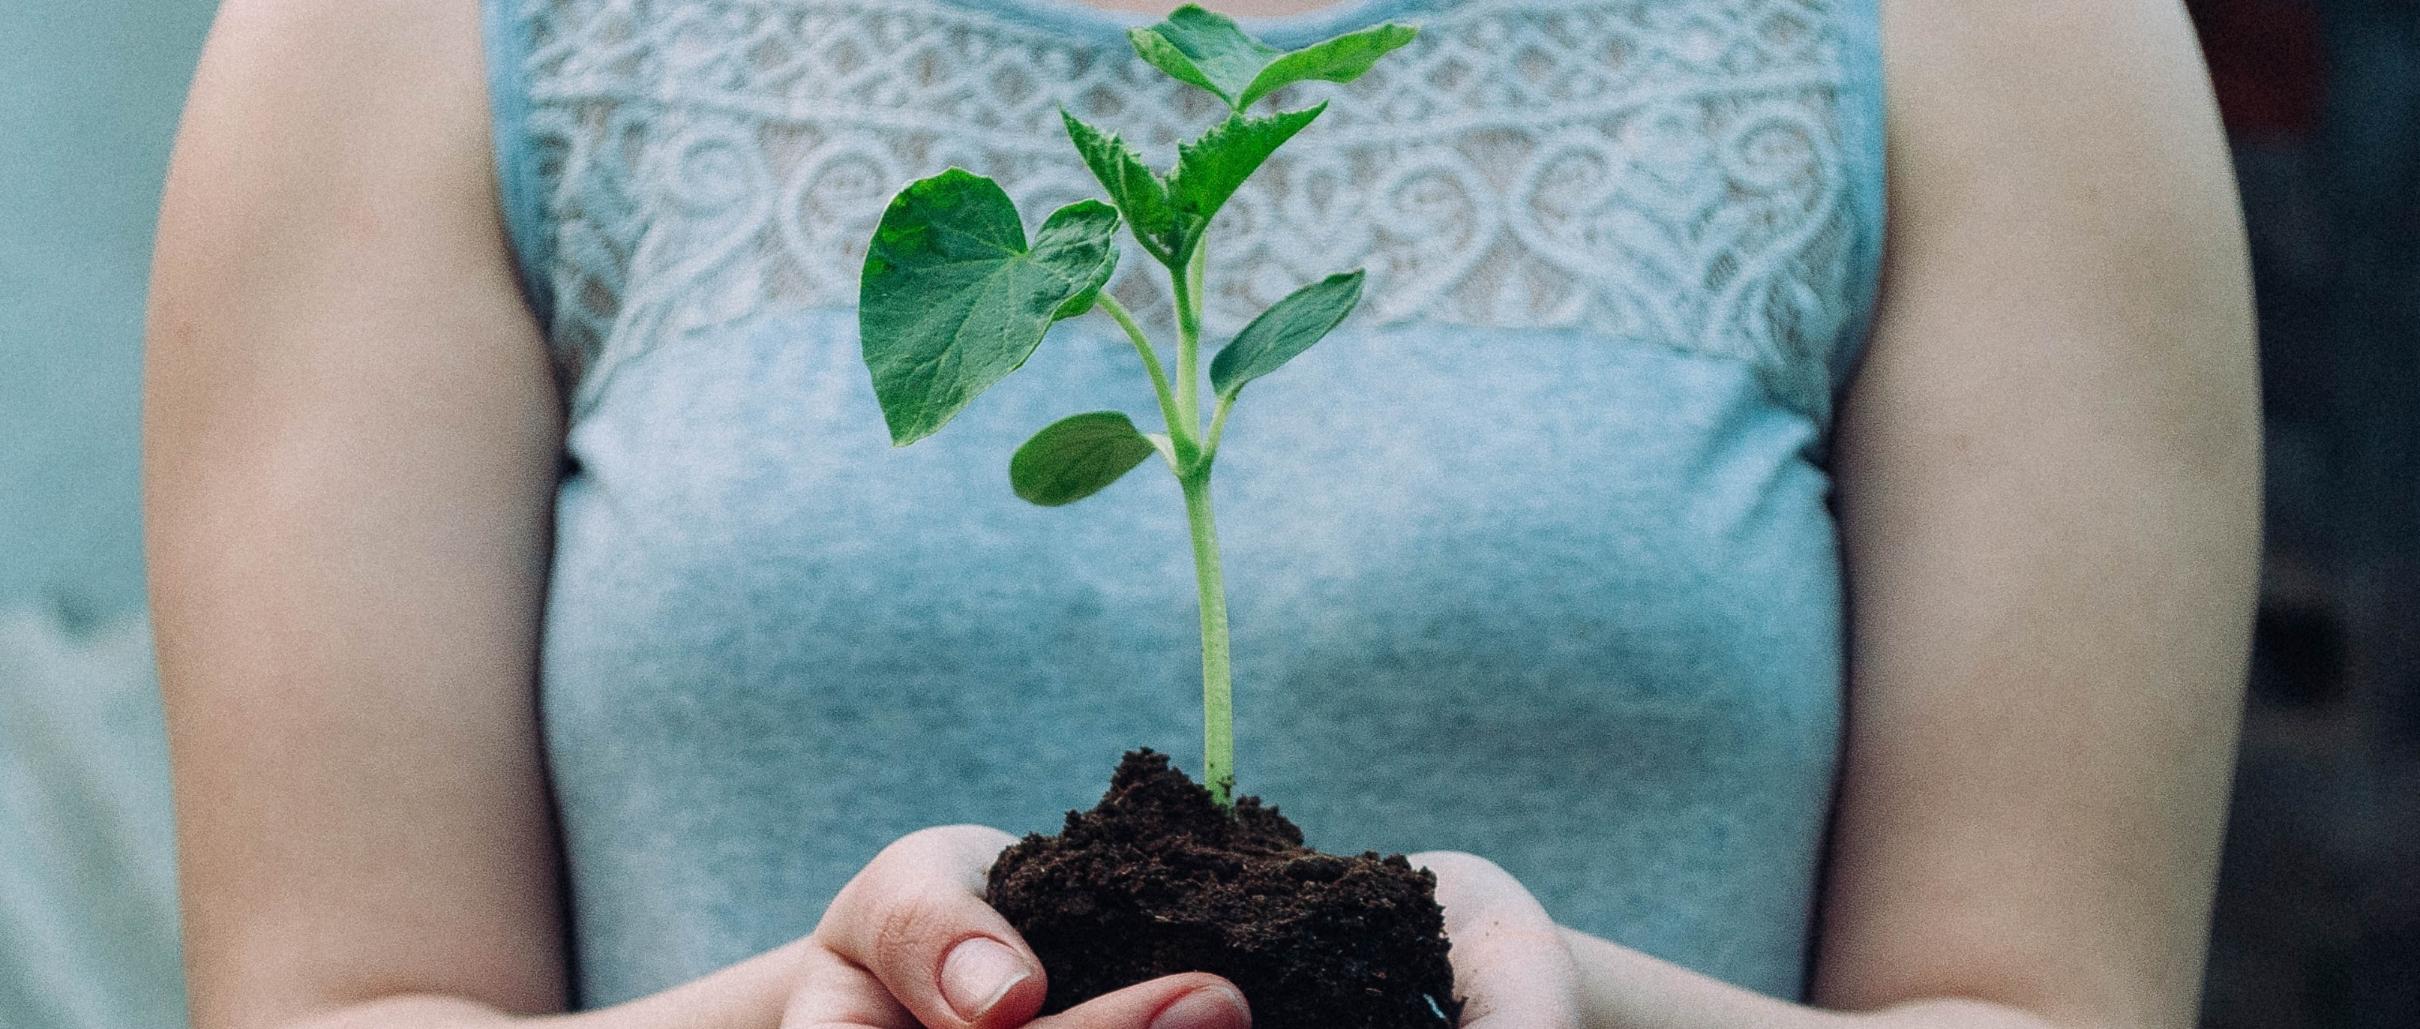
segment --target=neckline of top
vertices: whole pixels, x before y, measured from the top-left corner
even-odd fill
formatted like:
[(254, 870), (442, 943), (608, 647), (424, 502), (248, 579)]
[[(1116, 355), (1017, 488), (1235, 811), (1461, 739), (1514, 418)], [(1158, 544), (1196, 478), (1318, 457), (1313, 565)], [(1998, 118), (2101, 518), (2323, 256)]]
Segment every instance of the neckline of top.
[[(1399, 15), (1452, 2), (1448, 0), (1337, 0), (1317, 8), (1289, 15), (1231, 16), (1243, 30), (1273, 45), (1292, 49), (1333, 36), (1376, 26)], [(1079, 0), (942, 0), (947, 3), (1008, 17), (1072, 36), (1123, 40), (1128, 30), (1157, 23), (1162, 16), (1100, 8)]]

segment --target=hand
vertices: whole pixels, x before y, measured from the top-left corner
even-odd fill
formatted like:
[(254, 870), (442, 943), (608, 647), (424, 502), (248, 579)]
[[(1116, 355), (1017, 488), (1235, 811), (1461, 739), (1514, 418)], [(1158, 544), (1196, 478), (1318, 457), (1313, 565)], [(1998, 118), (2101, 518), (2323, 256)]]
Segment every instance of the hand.
[(1459, 1029), (1581, 1029), (1583, 1006), (1580, 975), (1563, 931), (1515, 878), (1490, 861), (1460, 852), (1430, 852), (1409, 856), (1413, 866), (1430, 869), (1438, 878), (1437, 898), (1443, 908), (1457, 992), (1466, 1002)]
[(1249, 1029), (1249, 1013), (1240, 991), (1217, 976), (1197, 973), (1171, 976), (1119, 990), (1048, 1018), (1033, 1019), (1045, 1000), (1046, 984), (1040, 962), (1004, 918), (981, 900), (987, 868), (1013, 838), (993, 828), (955, 826), (918, 831), (887, 847), (838, 894), (803, 950), (804, 969), (783, 1013), (782, 1029), (1082, 1029)]

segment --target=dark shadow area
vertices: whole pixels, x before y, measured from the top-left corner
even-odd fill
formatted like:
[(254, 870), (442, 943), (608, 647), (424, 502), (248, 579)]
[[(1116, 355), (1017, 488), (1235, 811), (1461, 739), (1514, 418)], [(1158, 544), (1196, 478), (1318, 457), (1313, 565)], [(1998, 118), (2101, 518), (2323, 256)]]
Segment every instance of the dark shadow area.
[(2226, 1029), (2288, 1027), (2382, 1029), (2420, 1025), (2420, 289), (2420, 0), (2196, 0), (2192, 4), (2229, 127), (2251, 238), (2259, 304), (2269, 481), (2265, 582), (2207, 980), (2204, 1025)]

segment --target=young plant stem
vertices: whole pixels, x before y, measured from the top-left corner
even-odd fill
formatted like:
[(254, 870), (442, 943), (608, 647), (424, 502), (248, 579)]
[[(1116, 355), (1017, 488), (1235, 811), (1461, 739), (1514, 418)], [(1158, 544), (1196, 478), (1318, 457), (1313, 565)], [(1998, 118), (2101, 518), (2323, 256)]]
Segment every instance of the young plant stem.
[(1130, 311), (1104, 290), (1094, 302), (1123, 328), (1147, 372), (1167, 426), (1174, 468), (1184, 497), (1196, 570), (1202, 640), (1204, 731), (1204, 781), (1220, 809), (1232, 809), (1235, 782), (1229, 628), (1221, 562), (1209, 492), (1217, 436), (1222, 433), (1231, 402), (1222, 395), (1205, 436), (1199, 406), (1199, 348), (1203, 249), (1198, 244), (1183, 268), (1170, 267), (1170, 281), (1178, 328), (1177, 381), (1173, 390), (1156, 351)]
[(1202, 447), (1205, 452), (1215, 454), (1223, 434), (1228, 415), (1232, 407), (1232, 395), (1221, 395), (1218, 400)]
[(1210, 463), (1206, 460), (1179, 476), (1186, 506), (1197, 573), (1202, 639), (1205, 783), (1221, 809), (1232, 808), (1235, 780), (1228, 620), (1219, 552), (1210, 495)]
[[(1178, 474), (1185, 501), (1197, 575), (1202, 641), (1204, 732), (1204, 782), (1221, 810), (1232, 808), (1235, 784), (1229, 627), (1220, 557), (1209, 489), (1216, 448), (1203, 434), (1199, 401), (1199, 353), (1202, 289), (1206, 249), (1198, 238), (1183, 268), (1170, 267), (1171, 292), (1178, 325), (1177, 408), (1183, 424), (1180, 431), (1172, 421), (1172, 437), (1204, 441)], [(1221, 427), (1226, 406), (1223, 399), (1212, 432)]]
[(1170, 268), (1170, 282), (1178, 329), (1177, 386), (1178, 407), (1185, 419), (1185, 433), (1198, 437), (1200, 426), (1198, 350), (1201, 309), (1201, 285), (1206, 248), (1203, 242), (1197, 239), (1184, 269)]
[(1192, 428), (1181, 418), (1180, 410), (1155, 349), (1129, 311), (1104, 289), (1097, 297), (1096, 304), (1113, 318), (1123, 328), (1138, 354), (1149, 376), (1158, 403), (1180, 460), (1189, 460), (1194, 452)]

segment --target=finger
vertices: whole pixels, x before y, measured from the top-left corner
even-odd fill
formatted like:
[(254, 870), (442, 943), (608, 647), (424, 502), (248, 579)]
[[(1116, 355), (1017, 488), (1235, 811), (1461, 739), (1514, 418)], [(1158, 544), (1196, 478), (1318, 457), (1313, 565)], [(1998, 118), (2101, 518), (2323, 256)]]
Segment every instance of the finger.
[(1002, 1029), (1023, 1024), (1041, 1008), (1046, 990), (1042, 965), (1006, 920), (981, 899), (986, 871), (1011, 838), (998, 830), (974, 826), (954, 826), (915, 832), (884, 849), (835, 899), (815, 935), (832, 953), (868, 972), (928, 1029)]
[(1060, 1013), (1028, 1023), (1027, 1029), (1250, 1029), (1250, 1012), (1242, 993), (1224, 979), (1204, 973), (1187, 973), (1158, 979), (1115, 991)]
[(887, 988), (867, 971), (843, 959), (819, 943), (809, 948), (798, 976), (798, 984), (788, 998), (779, 1029), (920, 1029), (913, 1016), (892, 997)]
[(1410, 856), (1410, 863), (1436, 873), (1457, 990), (1465, 1000), (1460, 1029), (1580, 1029), (1575, 965), (1555, 923), (1518, 880), (1490, 861), (1460, 852), (1432, 852)]

